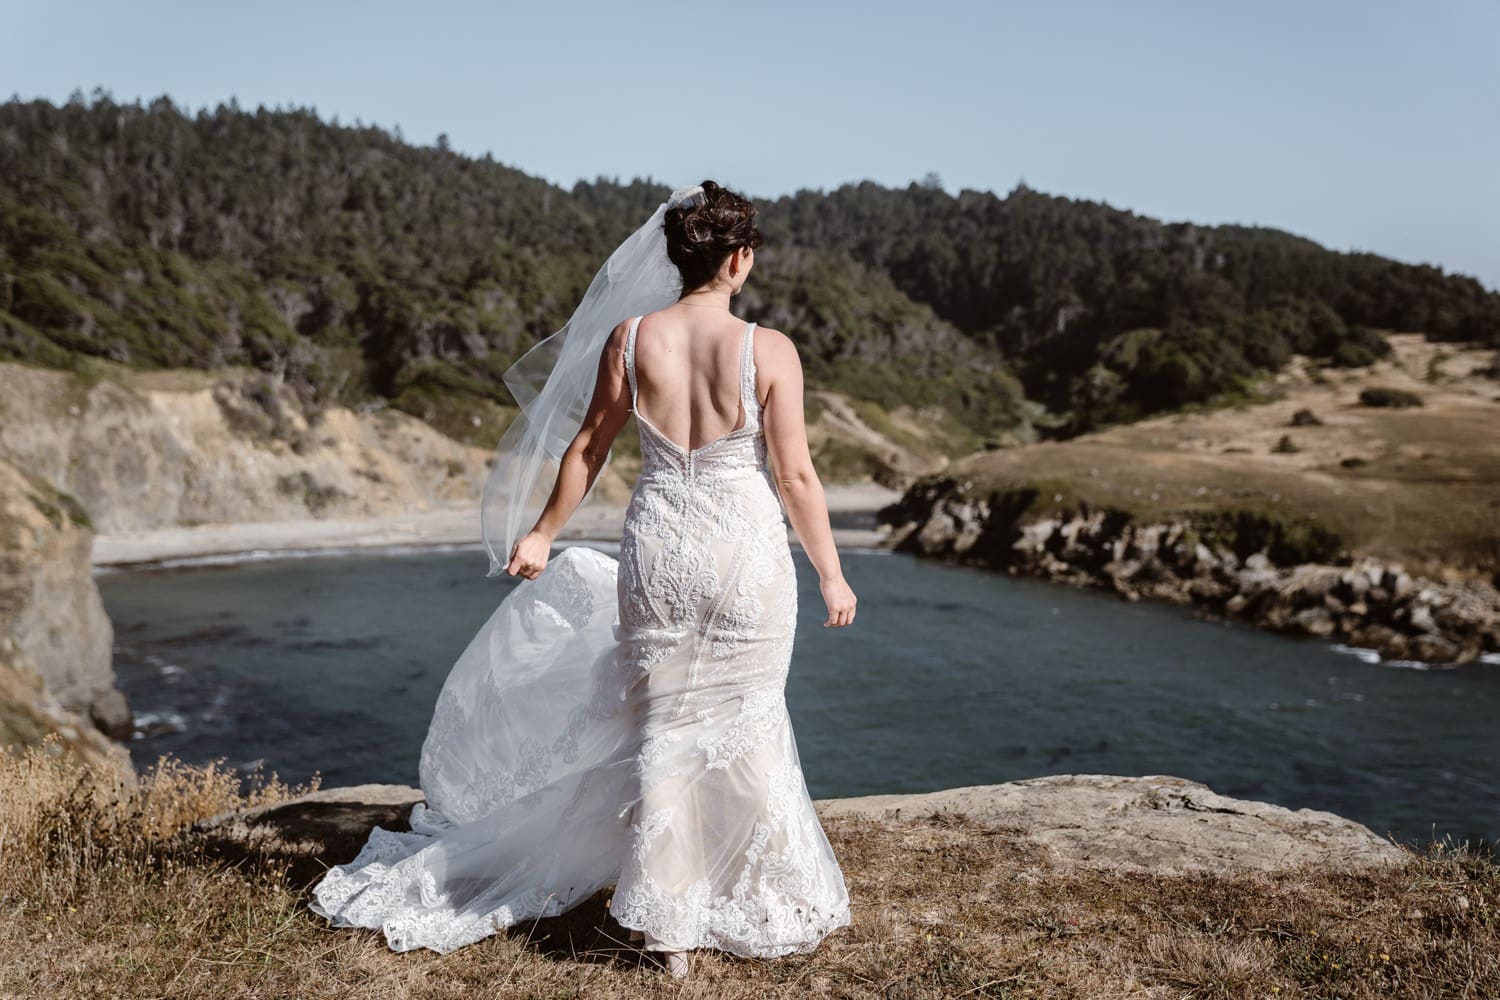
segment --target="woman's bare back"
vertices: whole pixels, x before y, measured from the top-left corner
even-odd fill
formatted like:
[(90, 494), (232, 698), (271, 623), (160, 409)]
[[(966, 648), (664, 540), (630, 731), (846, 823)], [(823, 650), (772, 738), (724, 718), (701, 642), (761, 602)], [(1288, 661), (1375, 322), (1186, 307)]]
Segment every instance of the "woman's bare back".
[(637, 387), (636, 412), (661, 434), (686, 450), (696, 450), (744, 426), (745, 414), (740, 401), (740, 356), (747, 324), (728, 313), (680, 303), (643, 317), (637, 329), (635, 348)]

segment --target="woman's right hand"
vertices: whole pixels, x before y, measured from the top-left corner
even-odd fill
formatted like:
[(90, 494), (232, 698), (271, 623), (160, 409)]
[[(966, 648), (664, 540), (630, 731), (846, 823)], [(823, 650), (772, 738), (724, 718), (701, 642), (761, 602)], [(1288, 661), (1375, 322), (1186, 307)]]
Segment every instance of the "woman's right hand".
[(828, 617), (823, 627), (841, 627), (849, 625), (855, 619), (856, 597), (845, 579), (841, 576), (834, 579), (827, 579), (820, 581), (820, 589), (828, 610)]
[(548, 563), (552, 540), (534, 528), (516, 542), (505, 570), (512, 575), (518, 575), (528, 580), (536, 579)]

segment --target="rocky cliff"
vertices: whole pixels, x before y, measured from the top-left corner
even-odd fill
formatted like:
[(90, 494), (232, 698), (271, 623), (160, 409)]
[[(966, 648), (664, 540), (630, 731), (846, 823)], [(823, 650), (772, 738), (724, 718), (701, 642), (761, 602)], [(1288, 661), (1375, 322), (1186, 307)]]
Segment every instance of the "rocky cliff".
[(1439, 663), (1467, 662), (1500, 650), (1500, 591), (1480, 578), (1441, 582), (1409, 575), (1401, 566), (1370, 558), (1318, 562), (1318, 554), (1339, 560), (1338, 547), (1311, 523), (1231, 510), (1165, 521), (1139, 519), (1124, 511), (1079, 506), (1060, 509), (1048, 504), (1035, 486), (1003, 490), (976, 489), (972, 481), (944, 478), (917, 484), (898, 502), (880, 511), (880, 521), (891, 526), (888, 543), (900, 550), (1115, 592), (1128, 599), (1152, 598), (1191, 605), (1215, 615), (1244, 620), (1274, 630), (1336, 640), (1377, 651), (1386, 658)]
[[(1493, 432), (1498, 404), (1491, 351), (1391, 335), (1392, 356), (1367, 368), (1337, 370), (1301, 357), (1236, 402), (1113, 427), (1069, 440), (1000, 447), (961, 458), (913, 486), (880, 517), (891, 528), (890, 543), (916, 553), (1113, 591), (1129, 599), (1160, 598), (1274, 629), (1371, 648), (1392, 659), (1461, 663), (1497, 650), (1500, 625), (1500, 437)], [(1376, 405), (1393, 396), (1417, 405)]]
[(112, 628), (91, 573), (90, 552), (93, 537), (86, 514), (73, 498), (0, 460), (0, 640), (10, 652), (4, 659), (9, 675), (0, 698), (30, 700), (31, 705), (13, 706), (7, 714), (43, 720), (55, 715), (50, 698), (62, 709), (92, 723), (104, 732), (120, 738), (129, 734), (132, 720), (124, 698), (115, 687), (112, 665)]
[(310, 414), (290, 390), (265, 373), (233, 369), (212, 372), (134, 372), (123, 368), (101, 377), (0, 362), (0, 638), (11, 643), (17, 655), (1, 685), (8, 739), (33, 742), (44, 732), (92, 725), (111, 737), (128, 738), (133, 720), (112, 672), (112, 629), (91, 576), (90, 555), (94, 532), (222, 522), (381, 515), (474, 503), (487, 468), (488, 450), (462, 445), (408, 415), (388, 409), (362, 413), (335, 407)]
[(361, 414), (338, 406), (308, 413), (292, 392), (269, 374), (235, 369), (218, 372), (120, 372), (104, 380), (15, 364), (0, 364), (0, 456), (78, 500), (99, 532), (219, 522), (378, 515), (474, 502), (485, 474), (489, 450), (460, 444), (411, 416), (388, 408)]

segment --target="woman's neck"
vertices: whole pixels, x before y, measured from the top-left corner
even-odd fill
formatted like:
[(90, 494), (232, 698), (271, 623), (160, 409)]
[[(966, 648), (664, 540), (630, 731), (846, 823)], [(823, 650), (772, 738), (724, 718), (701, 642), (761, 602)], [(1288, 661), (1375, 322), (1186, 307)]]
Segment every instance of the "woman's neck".
[(706, 288), (687, 293), (680, 297), (679, 304), (709, 308), (717, 308), (726, 311), (730, 310), (731, 292), (727, 287), (714, 289)]

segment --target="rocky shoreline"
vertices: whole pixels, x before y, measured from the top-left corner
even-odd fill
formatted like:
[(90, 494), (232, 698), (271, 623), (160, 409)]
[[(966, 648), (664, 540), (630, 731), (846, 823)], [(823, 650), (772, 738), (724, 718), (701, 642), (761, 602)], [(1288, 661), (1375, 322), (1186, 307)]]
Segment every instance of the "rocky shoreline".
[(1493, 583), (1475, 579), (1441, 582), (1414, 576), (1395, 564), (1332, 553), (1327, 561), (1301, 561), (1299, 552), (1329, 548), (1323, 539), (1296, 536), (1297, 528), (1260, 519), (1252, 513), (1217, 514), (1211, 523), (1192, 519), (1140, 521), (1125, 512), (1079, 504), (1067, 509), (1047, 509), (1033, 487), (978, 491), (972, 482), (945, 477), (921, 481), (877, 516), (891, 530), (887, 542), (897, 550), (1076, 585), (1110, 590), (1129, 600), (1156, 599), (1191, 606), (1213, 616), (1244, 621), (1279, 632), (1331, 640), (1378, 653), (1383, 659), (1438, 664), (1464, 663), (1500, 654), (1500, 592)]

